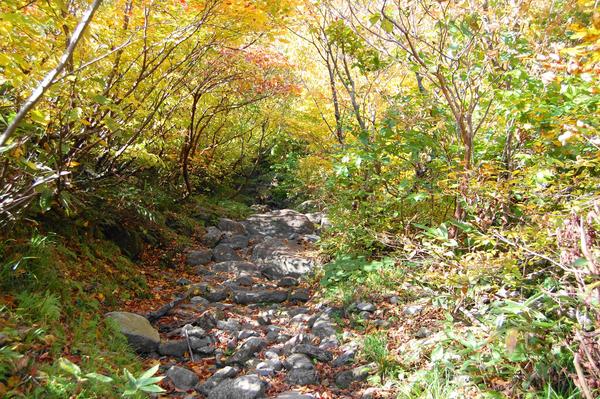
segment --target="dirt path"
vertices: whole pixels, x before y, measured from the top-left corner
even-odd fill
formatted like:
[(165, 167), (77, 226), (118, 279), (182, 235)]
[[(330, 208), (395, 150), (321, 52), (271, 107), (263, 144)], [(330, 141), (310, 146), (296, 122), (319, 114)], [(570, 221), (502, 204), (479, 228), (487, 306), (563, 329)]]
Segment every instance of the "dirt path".
[[(188, 278), (178, 279), (182, 293), (177, 299), (146, 315), (160, 334), (159, 338), (145, 320), (134, 320), (140, 325), (128, 327), (126, 321), (122, 329), (139, 352), (146, 356), (160, 359), (169, 394), (163, 397), (206, 397), (210, 399), (250, 399), (263, 397), (286, 399), (329, 398), (367, 398), (371, 396), (360, 387), (369, 374), (369, 368), (355, 364), (356, 344), (341, 346), (335, 324), (332, 320), (335, 310), (314, 302), (306, 279), (315, 266), (314, 242), (318, 240), (315, 215), (307, 216), (291, 210), (281, 210), (255, 215), (243, 222), (221, 219), (217, 226), (209, 227), (202, 241), (203, 247), (190, 249), (186, 254), (187, 269), (192, 269), (199, 278), (195, 284)], [(363, 313), (375, 311), (372, 304), (361, 304)]]

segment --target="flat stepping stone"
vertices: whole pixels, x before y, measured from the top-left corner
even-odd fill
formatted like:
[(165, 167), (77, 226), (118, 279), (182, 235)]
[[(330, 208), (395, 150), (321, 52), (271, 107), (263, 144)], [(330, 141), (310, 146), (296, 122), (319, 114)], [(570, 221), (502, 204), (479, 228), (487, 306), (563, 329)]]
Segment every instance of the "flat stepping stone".
[(215, 262), (234, 261), (239, 261), (242, 259), (229, 244), (225, 244), (219, 243), (213, 250), (213, 259)]
[(190, 266), (196, 266), (205, 265), (211, 262), (213, 255), (212, 250), (208, 249), (206, 250), (197, 250), (189, 251), (186, 255), (186, 264)]
[(259, 267), (255, 264), (250, 262), (242, 261), (237, 261), (226, 261), (217, 263), (212, 266), (212, 270), (216, 272), (236, 273), (247, 272), (251, 273), (259, 271)]
[(288, 209), (284, 209), (260, 214), (256, 214), (248, 218), (243, 224), (251, 234), (261, 234), (270, 236), (287, 238), (293, 234), (312, 234), (315, 230), (315, 226), (306, 215), (296, 211)]
[(262, 290), (258, 291), (240, 291), (234, 292), (233, 302), (246, 305), (248, 304), (269, 303), (282, 303), (288, 299), (288, 292), (280, 290)]

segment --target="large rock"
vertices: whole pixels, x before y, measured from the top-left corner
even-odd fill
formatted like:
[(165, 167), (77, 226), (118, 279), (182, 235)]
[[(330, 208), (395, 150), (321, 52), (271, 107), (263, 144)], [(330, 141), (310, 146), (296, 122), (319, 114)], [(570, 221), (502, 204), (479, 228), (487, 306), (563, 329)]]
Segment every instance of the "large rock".
[(143, 241), (139, 233), (128, 228), (122, 224), (108, 224), (102, 226), (102, 230), (107, 239), (114, 242), (126, 256), (134, 260), (138, 260), (143, 250)]
[(280, 394), (275, 398), (278, 399), (314, 399), (315, 397), (311, 395), (293, 391), (289, 391)]
[(356, 367), (356, 368), (338, 373), (335, 378), (335, 382), (337, 386), (343, 389), (349, 388), (352, 383), (358, 381), (363, 381), (369, 376), (370, 368), (366, 366)]
[(309, 385), (315, 385), (319, 383), (319, 378), (316, 370), (312, 369), (303, 369), (297, 368), (291, 370), (287, 375), (286, 382), (292, 385), (298, 385), (302, 386)]
[(241, 235), (237, 234), (239, 235), (234, 235), (225, 237), (220, 243), (222, 244), (226, 244), (233, 248), (234, 249), (243, 249), (249, 246), (249, 237), (246, 235)]
[(205, 337), (201, 338), (193, 336), (189, 336), (187, 339), (169, 340), (161, 342), (158, 350), (160, 354), (166, 356), (183, 357), (186, 352), (189, 352), (190, 347), (195, 354), (206, 355), (212, 354), (215, 350), (214, 343), (210, 337)]
[(247, 231), (245, 226), (241, 223), (230, 219), (225, 218), (221, 218), (218, 223), (218, 227), (221, 231), (228, 232), (239, 235), (247, 235)]
[(207, 399), (255, 399), (263, 396), (266, 387), (266, 383), (260, 380), (258, 376), (254, 375), (248, 375), (232, 379), (227, 379), (222, 381), (217, 387), (210, 391)]
[(192, 266), (196, 266), (205, 265), (211, 262), (213, 254), (211, 250), (196, 250), (186, 253), (186, 261), (187, 265)]
[(213, 250), (213, 260), (216, 262), (235, 261), (239, 261), (242, 259), (229, 244), (218, 244)]
[(152, 327), (148, 320), (144, 317), (133, 313), (125, 312), (109, 312), (106, 316), (115, 322), (116, 322), (121, 332), (126, 338), (135, 351), (139, 353), (149, 353), (154, 352), (158, 349), (160, 338), (158, 331)]
[(242, 365), (249, 360), (258, 352), (267, 346), (267, 342), (265, 339), (257, 337), (251, 337), (245, 341), (243, 345), (227, 360), (227, 364), (231, 365), (236, 364)]
[(292, 349), (293, 353), (305, 354), (306, 355), (321, 362), (329, 362), (333, 359), (333, 355), (328, 351), (321, 349), (315, 345), (307, 344), (299, 344)]
[(170, 379), (174, 386), (180, 390), (187, 391), (193, 388), (198, 384), (199, 380), (198, 376), (193, 372), (185, 368), (177, 366), (172, 366), (167, 370), (166, 375), (168, 379)]
[(238, 273), (245, 272), (250, 272), (248, 273), (258, 272), (259, 268), (256, 264), (244, 261), (225, 261), (216, 264), (212, 266), (212, 270), (216, 272)]
[(266, 276), (273, 279), (286, 276), (298, 277), (311, 271), (315, 262), (304, 254), (304, 247), (296, 243), (278, 238), (268, 238), (254, 246), (252, 254), (252, 261), (257, 264), (262, 266), (261, 269)]
[(336, 335), (336, 330), (333, 324), (330, 320), (327, 315), (322, 315), (317, 318), (312, 326), (311, 332), (316, 336), (322, 339), (328, 338), (328, 337)]
[(201, 393), (207, 397), (211, 391), (220, 383), (224, 380), (236, 377), (238, 373), (238, 370), (229, 366), (225, 366), (227, 367), (222, 368), (217, 371), (209, 378), (202, 384), (196, 389)]
[(224, 232), (217, 228), (213, 226), (207, 228), (207, 232), (201, 240), (203, 244), (211, 248), (217, 245), (221, 239), (222, 239), (225, 234)]
[(286, 301), (288, 297), (287, 291), (277, 290), (261, 290), (259, 291), (238, 291), (234, 293), (233, 299), (235, 303), (247, 305), (247, 304), (266, 303), (280, 303)]
[(304, 354), (295, 353), (289, 356), (284, 360), (283, 365), (287, 370), (299, 369), (312, 370), (314, 367), (309, 357)]
[(303, 214), (293, 210), (285, 209), (260, 214), (256, 214), (247, 219), (244, 224), (250, 234), (260, 234), (268, 236), (286, 238), (294, 234), (299, 235), (310, 234), (314, 232), (315, 228), (312, 222)]

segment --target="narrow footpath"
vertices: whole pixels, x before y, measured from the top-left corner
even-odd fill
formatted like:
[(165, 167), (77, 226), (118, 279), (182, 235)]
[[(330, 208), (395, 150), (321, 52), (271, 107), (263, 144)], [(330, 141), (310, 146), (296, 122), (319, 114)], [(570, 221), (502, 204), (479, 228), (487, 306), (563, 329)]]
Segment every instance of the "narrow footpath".
[[(159, 397), (184, 398), (233, 399), (275, 398), (284, 399), (335, 398), (373, 398), (363, 384), (371, 370), (355, 362), (357, 344), (341, 345), (334, 320), (335, 310), (313, 301), (308, 281), (316, 264), (314, 244), (318, 239), (319, 215), (313, 214), (306, 215), (292, 210), (278, 210), (254, 215), (242, 222), (220, 218), (218, 225), (209, 227), (201, 241), (202, 247), (190, 248), (186, 254), (186, 268), (194, 270), (198, 284), (182, 277), (175, 283), (181, 287), (181, 293), (171, 302), (142, 316), (126, 312), (110, 313), (137, 352), (143, 356), (161, 360), (161, 374), (168, 376), (163, 384), (170, 392)], [(369, 313), (376, 309), (371, 303), (358, 304), (358, 311)]]

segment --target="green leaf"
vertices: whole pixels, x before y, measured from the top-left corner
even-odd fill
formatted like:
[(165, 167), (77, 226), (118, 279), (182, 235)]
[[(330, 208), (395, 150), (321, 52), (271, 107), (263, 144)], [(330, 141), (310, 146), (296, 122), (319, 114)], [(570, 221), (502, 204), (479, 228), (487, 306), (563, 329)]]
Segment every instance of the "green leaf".
[(159, 376), (155, 377), (143, 378), (138, 379), (138, 383), (141, 385), (149, 385), (157, 383), (161, 381), (166, 377), (163, 376)]
[(139, 389), (142, 391), (152, 393), (161, 393), (166, 391), (159, 386), (157, 385), (150, 385), (148, 386), (144, 386)]
[(135, 385), (137, 384), (137, 380), (136, 379), (131, 373), (128, 369), (125, 368), (124, 370), (124, 374), (129, 381), (130, 382)]
[(79, 366), (69, 360), (65, 358), (61, 358), (58, 360), (58, 364), (59, 368), (68, 373), (78, 377), (81, 373), (81, 370)]
[(378, 14), (374, 14), (369, 17), (369, 22), (372, 24), (370, 25), (375, 25), (380, 19), (380, 15)]
[(96, 380), (100, 382), (108, 383), (113, 381), (113, 379), (112, 378), (98, 373), (93, 372), (91, 373), (87, 373), (85, 376), (88, 378)]
[(157, 364), (144, 372), (139, 378), (141, 380), (146, 379), (152, 376), (158, 371), (159, 367), (159, 365)]
[(392, 33), (394, 28), (394, 26), (392, 22), (388, 19), (383, 19), (381, 22), (381, 26), (383, 30), (387, 33)]
[(37, 110), (34, 110), (30, 112), (30, 116), (33, 121), (37, 123), (42, 124), (46, 123), (46, 116), (41, 111)]

